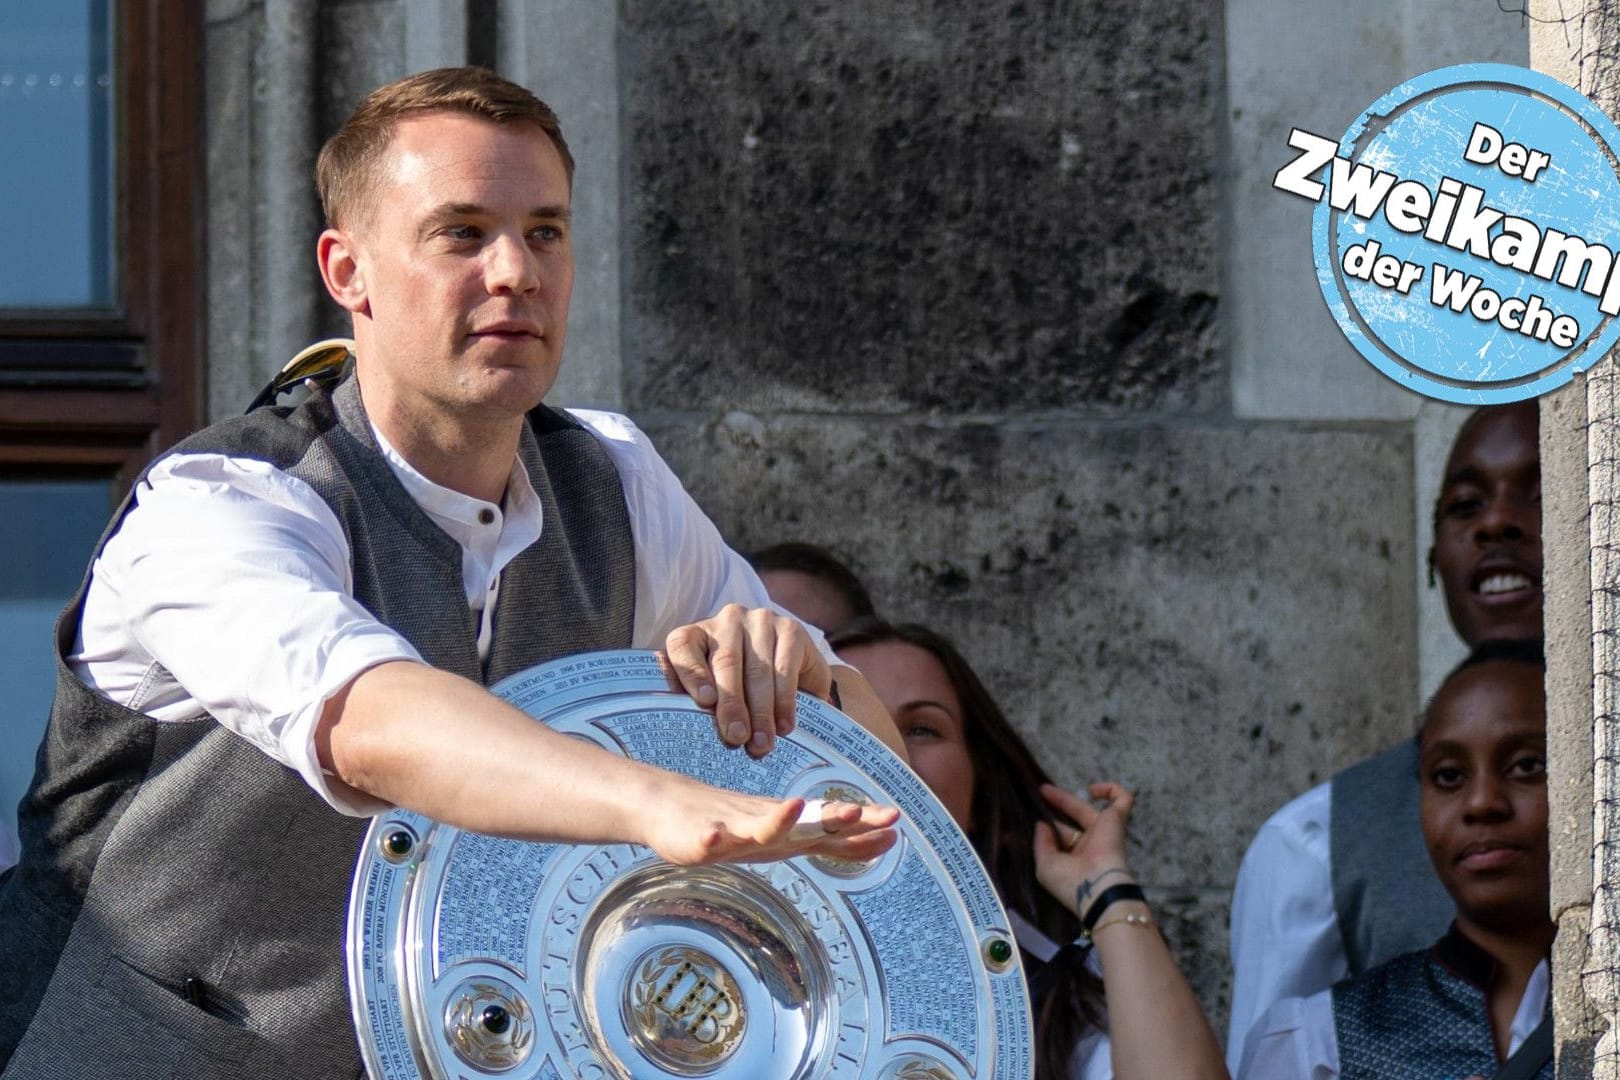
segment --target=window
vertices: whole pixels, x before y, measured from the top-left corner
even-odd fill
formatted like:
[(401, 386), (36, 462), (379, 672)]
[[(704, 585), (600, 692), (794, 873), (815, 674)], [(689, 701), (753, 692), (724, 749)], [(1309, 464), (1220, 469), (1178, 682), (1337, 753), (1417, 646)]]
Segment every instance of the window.
[(0, 674), (14, 707), (0, 713), (0, 850), (28, 776), (54, 682), (48, 625), (74, 590), (105, 519), (147, 459), (199, 423), (200, 325), (197, 282), (201, 166), (201, 0), (7, 0), (0, 8), (0, 153), (8, 164), (0, 176), (0, 422), (0, 623)]
[(39, 466), (90, 466), (116, 474), (119, 493), (147, 458), (197, 425), (200, 324), (196, 292), (200, 182), (200, 12), (196, 4), (137, 0), (9, 0), (0, 10), (0, 150), (14, 166), (0, 173), (0, 217), (8, 240), (0, 246), (0, 467), (9, 473)]

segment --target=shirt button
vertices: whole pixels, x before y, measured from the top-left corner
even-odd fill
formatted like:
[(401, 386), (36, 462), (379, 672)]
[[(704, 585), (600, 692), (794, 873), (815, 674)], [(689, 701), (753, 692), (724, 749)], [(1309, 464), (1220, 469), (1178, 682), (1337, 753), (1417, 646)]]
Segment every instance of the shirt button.
[(495, 519), (495, 514), (493, 510), (487, 507), (479, 509), (478, 519), (481, 524), (488, 525), (493, 523)]

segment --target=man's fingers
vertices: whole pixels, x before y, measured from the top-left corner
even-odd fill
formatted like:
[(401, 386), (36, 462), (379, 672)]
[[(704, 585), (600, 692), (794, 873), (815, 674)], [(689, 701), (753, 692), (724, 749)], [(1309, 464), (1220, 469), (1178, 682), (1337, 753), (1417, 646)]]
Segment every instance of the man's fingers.
[(778, 702), (776, 716), (778, 734), (785, 735), (792, 731), (796, 723), (796, 693), (801, 689), (822, 700), (828, 700), (832, 685), (830, 668), (801, 625), (791, 619), (779, 619), (776, 662)]
[(748, 612), (745, 622), (744, 651), (747, 706), (751, 729), (748, 751), (754, 757), (764, 756), (773, 747), (776, 730), (776, 617), (770, 609), (758, 608)]
[(680, 864), (765, 861), (806, 854), (823, 854), (859, 860), (875, 858), (896, 843), (899, 812), (896, 807), (813, 801), (795, 797), (777, 800), (725, 792), (714, 808), (719, 814), (697, 833), (695, 850), (680, 843), (660, 853)]
[(746, 699), (745, 674), (745, 634), (740, 618), (716, 619), (710, 629), (711, 647), (709, 653), (710, 674), (716, 689), (715, 715), (722, 740), (732, 746), (743, 746), (749, 741), (750, 725)]
[(812, 849), (815, 854), (825, 855), (860, 861), (876, 858), (892, 848), (898, 839), (898, 831), (891, 827), (876, 828), (851, 835), (839, 834), (828, 836)]
[(822, 804), (821, 817), (824, 831), (830, 834), (841, 834), (888, 827), (896, 823), (900, 817), (898, 808), (890, 806), (878, 806), (855, 803), (830, 802)]
[(688, 694), (701, 706), (707, 708), (715, 705), (716, 693), (710, 673), (709, 654), (709, 637), (700, 627), (688, 625), (671, 632), (666, 640), (664, 659), (667, 673), (673, 676), (679, 688)]

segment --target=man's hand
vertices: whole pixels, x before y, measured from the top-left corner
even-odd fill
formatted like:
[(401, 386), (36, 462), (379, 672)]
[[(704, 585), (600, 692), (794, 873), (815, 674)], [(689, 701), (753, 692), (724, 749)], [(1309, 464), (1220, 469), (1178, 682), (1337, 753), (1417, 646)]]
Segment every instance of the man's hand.
[(830, 669), (799, 622), (767, 608), (747, 609), (732, 603), (711, 618), (676, 629), (667, 637), (665, 654), (672, 679), (701, 706), (714, 710), (721, 740), (731, 746), (746, 746), (749, 754), (757, 758), (771, 751), (776, 737), (794, 729), (795, 692), (801, 689), (826, 701), (832, 683)]
[(671, 791), (659, 793), (656, 804), (666, 809), (644, 823), (643, 842), (667, 861), (681, 866), (725, 862), (764, 862), (800, 855), (826, 855), (855, 860), (872, 859), (891, 848), (898, 837), (893, 826), (900, 816), (896, 808), (830, 802), (822, 804), (818, 825), (812, 814), (803, 826), (796, 828), (805, 812), (803, 798), (775, 799), (746, 795), (671, 777)]

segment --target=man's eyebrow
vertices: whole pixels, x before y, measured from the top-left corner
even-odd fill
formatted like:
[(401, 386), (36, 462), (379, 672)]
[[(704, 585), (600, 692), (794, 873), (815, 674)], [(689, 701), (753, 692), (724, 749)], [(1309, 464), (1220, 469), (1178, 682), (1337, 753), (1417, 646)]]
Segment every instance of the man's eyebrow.
[[(438, 205), (428, 212), (423, 219), (419, 233), (424, 235), (446, 222), (458, 219), (488, 215), (491, 211), (481, 204), (454, 202)], [(532, 220), (565, 221), (571, 220), (571, 210), (566, 204), (537, 206), (528, 212), (527, 217)]]
[[(1445, 474), (1442, 483), (1442, 489), (1457, 484), (1484, 484), (1486, 480), (1485, 471), (1475, 466), (1466, 465)], [(1523, 467), (1510, 474), (1510, 479), (1521, 480), (1540, 477), (1540, 461), (1526, 462)]]
[(1443, 479), (1442, 488), (1448, 487), (1456, 484), (1471, 483), (1481, 483), (1483, 473), (1478, 469), (1471, 466), (1465, 466), (1445, 474)]

